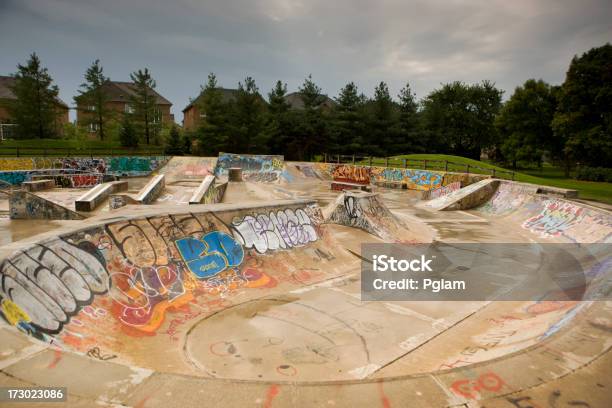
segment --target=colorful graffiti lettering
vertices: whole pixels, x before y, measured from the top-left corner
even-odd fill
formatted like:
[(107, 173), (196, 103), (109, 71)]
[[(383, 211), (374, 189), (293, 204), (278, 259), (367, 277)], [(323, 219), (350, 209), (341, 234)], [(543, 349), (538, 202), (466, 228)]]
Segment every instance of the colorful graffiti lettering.
[(269, 250), (286, 249), (305, 245), (318, 239), (317, 234), (309, 217), (304, 210), (300, 209), (295, 210), (291, 209), (287, 209), (283, 211), (273, 211), (267, 214), (258, 214), (254, 216), (247, 216), (242, 219), (235, 219), (232, 224), (234, 235), (246, 248), (254, 248), (260, 253), (264, 253)]
[(97, 249), (86, 246), (81, 248), (60, 240), (48, 245), (37, 245), (23, 251), (23, 255), (4, 262), (0, 267), (0, 296), (19, 305), (31, 320), (33, 326), (46, 333), (57, 333), (83, 306), (91, 303), (95, 294), (107, 293), (109, 286), (109, 277), (104, 266), (94, 254)]
[(229, 268), (240, 266), (244, 257), (242, 246), (229, 235), (219, 231), (215, 231), (206, 234), (202, 238), (198, 239), (191, 237), (183, 238), (175, 242), (179, 252), (187, 267), (198, 279), (206, 278), (217, 274)]
[(279, 180), (282, 171), (284, 160), (283, 156), (259, 155), (244, 155), (225, 153), (220, 153), (217, 162), (214, 173), (218, 176), (227, 174), (229, 168), (238, 167), (242, 169), (244, 179), (249, 181), (272, 182)]
[(362, 167), (350, 165), (338, 165), (334, 167), (332, 173), (332, 177), (334, 181), (347, 182), (366, 185), (370, 183), (370, 173), (371, 171), (369, 167)]
[(543, 203), (544, 208), (540, 214), (527, 220), (522, 224), (523, 228), (530, 230), (531, 232), (538, 233), (544, 237), (551, 236), (559, 236), (566, 230), (581, 220), (584, 215), (584, 209), (568, 202), (564, 202), (556, 200), (550, 200)]
[(443, 173), (425, 170), (403, 169), (392, 168), (372, 167), (372, 174), (377, 182), (401, 182), (406, 183), (407, 188), (417, 190), (428, 190), (440, 188), (443, 184)]
[(462, 184), (459, 182), (454, 182), (444, 186), (436, 189), (426, 190), (422, 198), (424, 200), (435, 199), (449, 194), (460, 189)]

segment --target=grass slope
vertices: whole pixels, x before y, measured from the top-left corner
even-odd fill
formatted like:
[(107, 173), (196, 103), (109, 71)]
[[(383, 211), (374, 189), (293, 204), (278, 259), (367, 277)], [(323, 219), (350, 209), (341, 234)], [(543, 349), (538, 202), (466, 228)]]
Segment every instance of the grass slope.
[[(579, 190), (579, 198), (612, 204), (612, 183), (583, 181), (565, 177), (561, 169), (550, 166), (544, 166), (542, 170), (526, 170), (514, 173), (516, 181), (562, 188)], [(507, 172), (512, 171), (489, 163), (458, 156), (439, 154), (412, 154), (392, 157), (389, 161), (389, 166), (403, 166), (403, 160), (407, 159), (407, 168), (423, 168), (424, 160), (428, 160), (427, 169), (444, 169), (444, 163), (434, 163), (435, 160), (458, 163), (452, 166), (449, 162), (448, 171), (466, 172), (466, 165), (470, 164), (470, 173), (491, 174), (494, 168), (499, 178), (510, 178), (511, 176), (501, 171)], [(379, 160), (372, 163), (379, 165), (384, 164), (384, 160)], [(488, 170), (481, 170), (477, 167), (483, 168)]]

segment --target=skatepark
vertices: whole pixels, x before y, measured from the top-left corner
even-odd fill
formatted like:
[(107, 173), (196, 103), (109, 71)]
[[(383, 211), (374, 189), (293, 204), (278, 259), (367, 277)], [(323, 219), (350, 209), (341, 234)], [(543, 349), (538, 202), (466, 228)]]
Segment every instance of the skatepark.
[[(220, 154), (218, 158), (172, 157), (53, 159), (36, 158), (0, 159), (0, 313), (0, 387), (67, 386), (67, 406), (186, 407), (190, 406), (319, 407), (479, 407), (603, 407), (612, 405), (612, 302), (596, 296), (575, 300), (364, 301), (361, 296), (362, 244), (384, 243), (453, 245), (468, 243), (603, 245), (588, 266), (585, 294), (610, 292), (611, 260), (605, 245), (612, 243), (612, 212), (576, 199), (575, 192), (477, 175), (428, 170), (373, 167), (357, 164), (285, 162), (282, 157)], [(510, 268), (522, 269), (518, 259)]]

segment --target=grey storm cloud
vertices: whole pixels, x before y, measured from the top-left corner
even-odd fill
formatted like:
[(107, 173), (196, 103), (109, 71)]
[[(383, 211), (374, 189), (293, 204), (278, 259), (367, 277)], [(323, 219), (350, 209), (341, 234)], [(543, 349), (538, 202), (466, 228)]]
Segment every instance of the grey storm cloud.
[(149, 66), (157, 82), (159, 91), (172, 101), (178, 122), (182, 119), (181, 110), (199, 90), (209, 72), (215, 72), (222, 86), (233, 87), (247, 75), (254, 77), (264, 95), (278, 78), (288, 83), (289, 91), (296, 90), (309, 73), (328, 95), (335, 96), (344, 84), (353, 80), (366, 95), (371, 95), (376, 84), (386, 80), (395, 96), (407, 81), (420, 99), (443, 83), (459, 80), (471, 83), (486, 79), (493, 81), (510, 96), (514, 88), (530, 78), (541, 78), (554, 84), (562, 83), (571, 57), (612, 40), (612, 8), (607, 0), (558, 0), (472, 1), (450, 0), (395, 1), (387, 0), (243, 0), (164, 0), (0, 0), (0, 75), (9, 74), (34, 51), (38, 53), (60, 87), (60, 97), (71, 104), (88, 65), (96, 58), (100, 59), (108, 76), (115, 80), (128, 80), (130, 71)]

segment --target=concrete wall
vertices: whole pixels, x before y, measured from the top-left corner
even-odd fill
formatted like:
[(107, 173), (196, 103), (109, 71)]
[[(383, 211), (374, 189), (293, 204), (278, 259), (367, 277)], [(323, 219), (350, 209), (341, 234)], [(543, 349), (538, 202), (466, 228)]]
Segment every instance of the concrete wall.
[(243, 181), (266, 182), (275, 182), (280, 180), (284, 165), (284, 159), (282, 155), (254, 155), (223, 153), (219, 153), (215, 169), (215, 176), (226, 176), (228, 169), (232, 167), (238, 167), (242, 169), (243, 177)]
[[(66, 157), (62, 158), (38, 157), (30, 157), (24, 158), (18, 157), (0, 158), (0, 180), (13, 184), (20, 184), (26, 181), (31, 181), (34, 176), (57, 173), (67, 174), (88, 173), (89, 177), (97, 174), (103, 176), (120, 176), (124, 177), (139, 176), (147, 176), (165, 164), (169, 157), (164, 156), (120, 156), (118, 157)], [(95, 183), (90, 179), (83, 178), (74, 180), (72, 176), (67, 179), (59, 179), (55, 181), (58, 186), (71, 187), (90, 187), (103, 181), (102, 178)]]
[(413, 190), (421, 190), (425, 191), (439, 188), (459, 181), (464, 186), (466, 186), (491, 176), (485, 175), (448, 172), (440, 171), (412, 169), (390, 168), (374, 166), (372, 167), (348, 164), (320, 163), (315, 163), (314, 167), (319, 174), (324, 178), (330, 178), (335, 181), (346, 182), (358, 184), (377, 184), (390, 187), (393, 185)]
[(76, 220), (85, 218), (76, 212), (50, 201), (40, 197), (34, 194), (23, 191), (15, 191), (11, 193), (9, 200), (10, 219), (38, 219), (61, 220)]
[[(242, 276), (238, 267), (247, 261), (244, 254), (251, 249), (255, 253), (269, 253), (308, 245), (319, 239), (318, 226), (322, 218), (319, 210), (312, 201), (294, 200), (248, 208), (237, 206), (227, 206), (214, 212), (191, 206), (191, 212), (147, 216), (91, 225), (75, 231), (53, 236), (32, 246), (22, 248), (5, 259), (0, 259), (0, 303), (5, 300), (11, 301), (12, 318), (7, 318), (5, 309), (0, 308), (0, 314), (12, 324), (28, 328), (33, 334), (50, 341), (52, 336), (60, 334), (64, 325), (69, 323), (72, 317), (101, 297), (108, 303), (107, 315), (124, 326), (126, 331), (135, 335), (152, 334), (161, 324), (169, 303), (176, 307), (189, 303), (193, 298), (194, 291), (204, 289), (208, 279), (213, 279), (218, 286), (221, 281), (245, 281), (260, 279), (261, 275)], [(158, 286), (162, 275), (166, 290), (140, 290), (138, 288)], [(62, 272), (62, 280), (53, 273), (29, 274), (34, 269)], [(175, 224), (176, 228), (159, 228)]]

